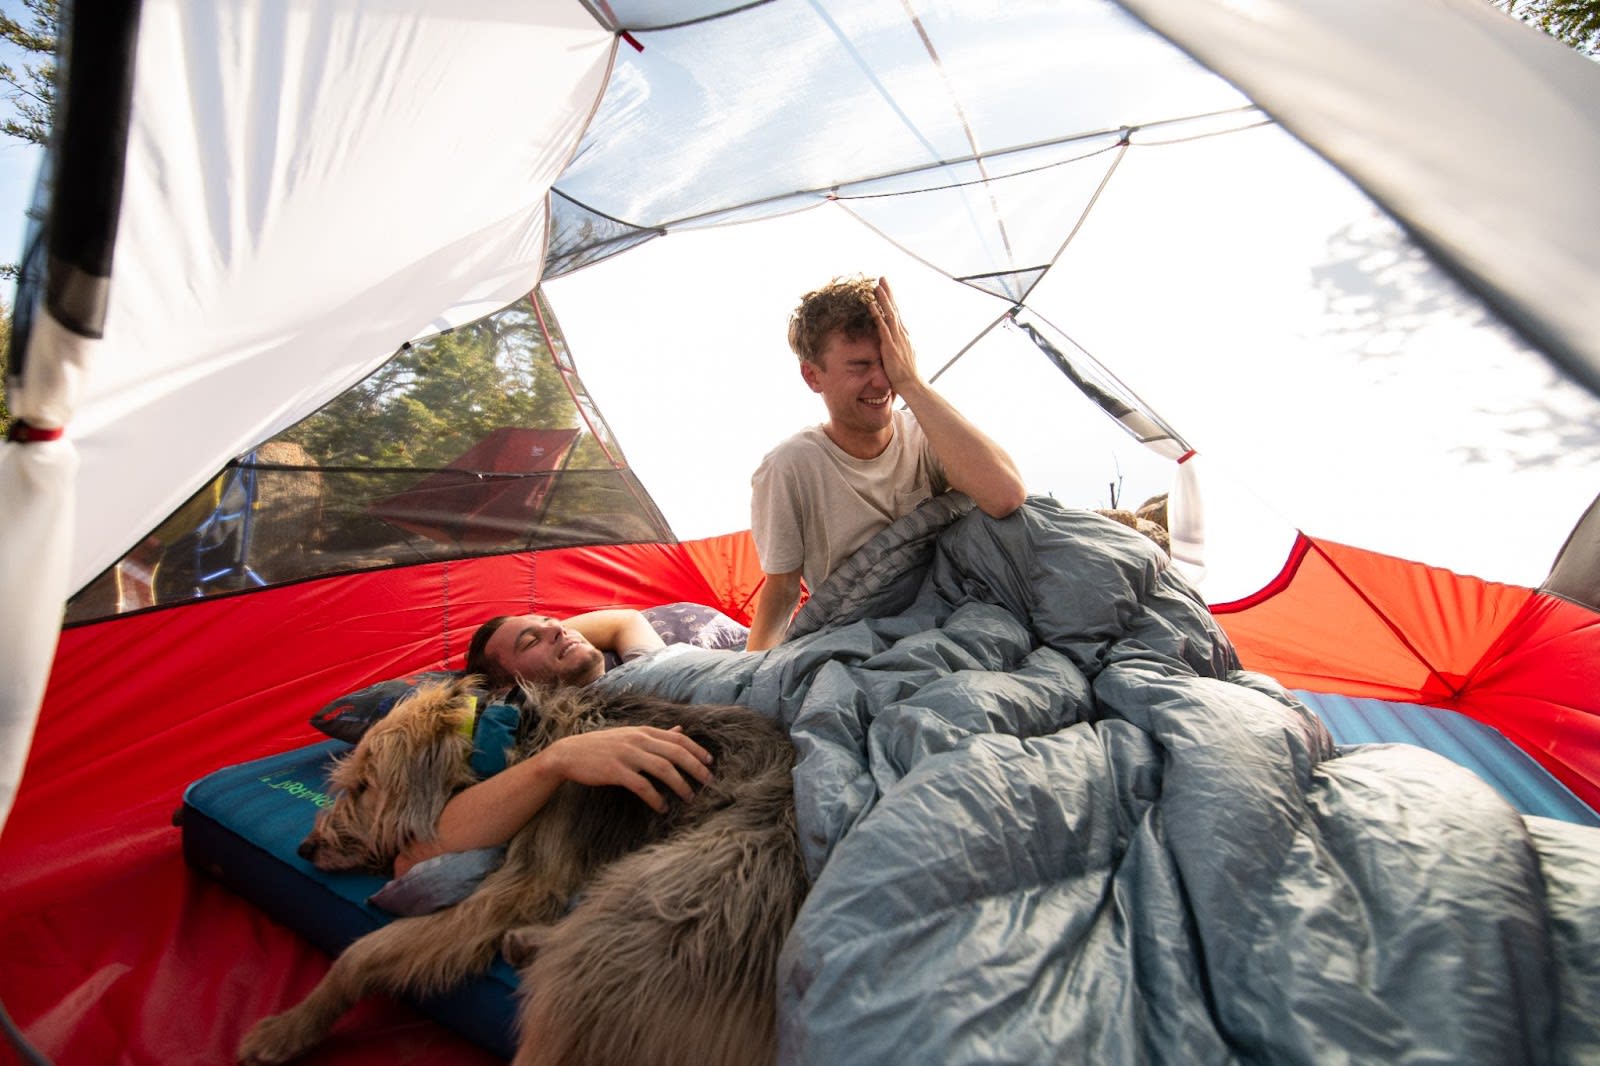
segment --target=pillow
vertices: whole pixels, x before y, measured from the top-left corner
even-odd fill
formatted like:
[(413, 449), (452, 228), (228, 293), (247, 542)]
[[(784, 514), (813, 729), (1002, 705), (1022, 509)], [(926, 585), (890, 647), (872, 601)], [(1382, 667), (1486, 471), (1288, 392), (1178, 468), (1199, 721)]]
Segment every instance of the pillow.
[(389, 881), (377, 892), (368, 898), (367, 902), (397, 915), (414, 916), (427, 914), (458, 902), (474, 892), (484, 877), (503, 862), (506, 848), (491, 847), (471, 851), (440, 854), (416, 864), (402, 876)]
[(714, 650), (743, 650), (749, 635), (748, 628), (714, 608), (697, 603), (679, 602), (646, 609), (642, 613), (666, 644), (684, 644)]
[[(641, 612), (666, 646), (684, 645), (712, 650), (743, 650), (748, 637), (749, 629), (712, 607), (690, 602), (678, 602), (645, 609)], [(622, 660), (615, 653), (607, 652), (604, 658), (607, 672), (621, 664)]]
[(311, 724), (328, 736), (355, 744), (372, 724), (386, 715), (396, 703), (418, 687), (430, 683), (452, 681), (461, 676), (461, 671), (434, 671), (417, 673), (378, 682), (334, 700), (312, 715)]

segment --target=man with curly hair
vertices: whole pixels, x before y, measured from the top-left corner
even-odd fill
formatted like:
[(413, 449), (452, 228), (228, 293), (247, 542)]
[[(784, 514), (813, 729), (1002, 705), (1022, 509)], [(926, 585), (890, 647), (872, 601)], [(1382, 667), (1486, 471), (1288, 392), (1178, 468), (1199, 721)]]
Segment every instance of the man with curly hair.
[[(829, 418), (785, 440), (765, 457), (752, 479), (752, 528), (765, 580), (758, 598), (747, 648), (758, 651), (780, 643), (799, 599), (802, 578), (813, 589), (877, 532), (946, 488), (965, 492), (987, 514), (1002, 519), (1022, 504), (1026, 492), (1012, 459), (921, 378), (911, 344), (886, 279), (842, 278), (804, 296), (790, 318), (788, 338), (806, 385), (822, 397)], [(893, 410), (897, 395), (907, 409)]]

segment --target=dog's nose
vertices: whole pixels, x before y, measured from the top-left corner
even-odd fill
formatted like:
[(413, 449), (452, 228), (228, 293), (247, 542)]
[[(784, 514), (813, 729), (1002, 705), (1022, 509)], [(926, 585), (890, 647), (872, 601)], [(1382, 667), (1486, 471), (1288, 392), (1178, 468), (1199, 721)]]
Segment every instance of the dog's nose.
[(298, 853), (301, 858), (309, 862), (314, 862), (318, 847), (316, 840), (309, 837), (300, 844), (298, 849)]

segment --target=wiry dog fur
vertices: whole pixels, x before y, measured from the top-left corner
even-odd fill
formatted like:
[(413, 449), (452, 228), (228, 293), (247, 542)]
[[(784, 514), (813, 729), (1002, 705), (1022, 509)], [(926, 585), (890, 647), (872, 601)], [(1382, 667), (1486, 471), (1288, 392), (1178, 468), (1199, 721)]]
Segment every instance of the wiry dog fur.
[[(440, 992), (488, 968), (498, 947), (523, 968), (518, 1066), (749, 1065), (774, 1059), (776, 960), (807, 886), (796, 834), (791, 777), (794, 751), (782, 728), (744, 707), (682, 705), (648, 697), (605, 697), (569, 689), (527, 694), (539, 714), (512, 758), (524, 758), (564, 735), (610, 726), (643, 724), (682, 729), (713, 754), (713, 779), (688, 803), (671, 796), (670, 812), (659, 815), (626, 789), (565, 785), (509, 844), (505, 861), (464, 901), (431, 915), (400, 919), (351, 943), (304, 1002), (253, 1027), (238, 1050), (240, 1062), (278, 1064), (313, 1047), (356, 1000), (375, 991), (417, 996)], [(321, 869), (390, 872), (397, 854), (414, 840), (430, 840), (445, 801), (474, 780), (467, 764), (472, 744), (460, 726), (473, 712), (466, 681), (423, 688), (375, 725), (330, 775), (336, 801), (320, 815), (301, 852)]]

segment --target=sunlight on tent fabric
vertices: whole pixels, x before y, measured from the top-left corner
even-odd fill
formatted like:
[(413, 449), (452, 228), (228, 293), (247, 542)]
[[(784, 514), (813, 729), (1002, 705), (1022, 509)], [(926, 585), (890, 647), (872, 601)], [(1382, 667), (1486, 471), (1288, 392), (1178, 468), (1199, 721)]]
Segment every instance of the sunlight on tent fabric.
[[(1495, 580), (1537, 585), (1592, 492), (1591, 472), (1600, 452), (1600, 404), (1523, 347), (1417, 252), (1366, 198), (1283, 132), (1269, 126), (1179, 143), (1134, 143), (1075, 239), (1027, 302), (1121, 377), (1205, 457), (1206, 480), (1217, 484), (1209, 519), (1233, 533), (1213, 540), (1212, 551), (1235, 555), (1265, 582), (1282, 559), (1280, 548), (1242, 548), (1253, 529), (1278, 546), (1289, 528)], [(695, 537), (744, 528), (750, 472), (766, 449), (795, 428), (821, 420), (820, 403), (801, 385), (783, 338), (785, 319), (800, 293), (840, 272), (886, 273), (896, 285), (928, 376), (981, 332), (1007, 305), (944, 279), (831, 206), (763, 223), (672, 236), (549, 286), (580, 368), (643, 479), (681, 537)], [(1173, 470), (1111, 424), (1021, 339), (997, 328), (950, 369), (938, 386), (1017, 457), (1030, 487), (1076, 506), (1109, 506), (1108, 486), (1119, 478), (1124, 507), (1170, 488)], [(630, 448), (629, 427), (680, 426), (649, 439), (672, 439), (674, 448)], [(1213, 601), (1250, 591), (1234, 566), (1226, 590), (1206, 589)], [(712, 426), (726, 434), (711, 447)]]
[(1218, 468), (1259, 492), (1284, 518), (1310, 533), (1493, 580), (1538, 585), (1566, 534), (1589, 502), (1600, 449), (1600, 403), (1523, 346), (1425, 259), (1366, 198), (1279, 130), (1266, 128), (1180, 145), (1131, 151), (1082, 231), (1030, 300), (1124, 379)]
[(922, 5), (913, 22), (901, 0), (858, 0), (850, 4), (780, 3), (747, 5), (736, 16), (638, 36), (644, 51), (622, 50), (610, 87), (586, 139), (586, 149), (561, 176), (561, 190), (607, 216), (655, 226), (910, 167), (934, 167), (979, 150), (989, 153), (1138, 122), (1240, 106), (1245, 101), (1231, 86), (1140, 27), (1114, 5), (1033, 0), (991, 5)]
[[(95, 576), (216, 472), (221, 458), (242, 453), (344, 390), (390, 356), (402, 342), (489, 314), (527, 292), (543, 254), (546, 211), (541, 191), (565, 165), (607, 73), (613, 39), (582, 10), (556, 3), (528, 5), (516, 22), (440, 10), (409, 14), (374, 7), (259, 11), (248, 5), (188, 5), (154, 1), (141, 14), (139, 78), (135, 89), (105, 350), (72, 427), (84, 461), (77, 491), (87, 501), (73, 547), (71, 590)], [(234, 41), (225, 62), (192, 54), (195, 40)], [(182, 425), (185, 447), (173, 449), (167, 430)], [(415, 165), (421, 143), (438, 165)]]
[[(887, 275), (909, 324), (924, 376), (929, 378), (1008, 308), (1005, 302), (951, 281), (894, 248), (838, 208), (826, 206), (778, 220), (670, 236), (546, 286), (581, 373), (636, 471), (680, 537), (692, 538), (743, 530), (749, 523), (749, 479), (761, 457), (785, 436), (826, 417), (821, 401), (804, 385), (785, 337), (788, 316), (802, 294), (841, 274)], [(1031, 492), (1051, 493), (1073, 506), (1109, 506), (1108, 485), (1122, 475), (1121, 501), (1133, 505), (1168, 488), (1172, 466), (1137, 443), (1095, 408), (1027, 342), (998, 328), (950, 369), (935, 385), (1017, 459)]]

